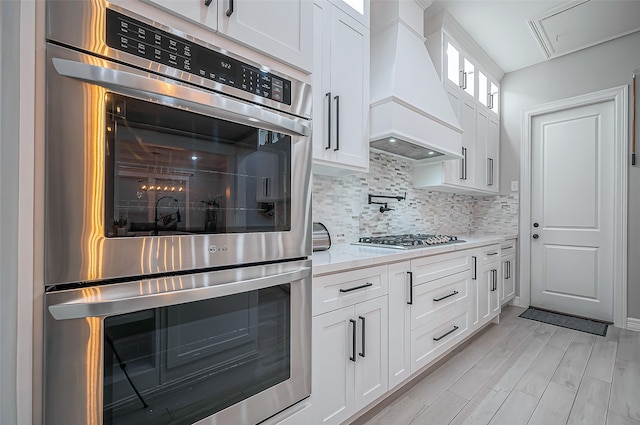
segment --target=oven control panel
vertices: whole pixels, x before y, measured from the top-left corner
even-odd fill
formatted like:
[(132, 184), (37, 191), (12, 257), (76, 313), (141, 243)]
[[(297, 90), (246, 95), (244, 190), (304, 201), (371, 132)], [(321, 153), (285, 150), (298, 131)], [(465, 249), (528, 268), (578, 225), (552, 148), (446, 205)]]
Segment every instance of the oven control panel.
[(125, 52), (195, 75), (265, 98), (291, 106), (291, 81), (197, 44), (136, 20), (107, 8), (106, 13), (106, 44), (111, 48)]

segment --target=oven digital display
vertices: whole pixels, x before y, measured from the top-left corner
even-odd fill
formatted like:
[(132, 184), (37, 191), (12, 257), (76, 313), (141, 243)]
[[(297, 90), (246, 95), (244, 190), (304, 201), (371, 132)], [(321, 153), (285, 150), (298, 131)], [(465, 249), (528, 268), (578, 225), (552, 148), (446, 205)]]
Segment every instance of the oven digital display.
[(129, 17), (107, 8), (106, 13), (106, 43), (109, 47), (125, 52), (195, 75), (265, 98), (284, 104), (291, 105), (291, 81), (277, 76), (218, 52), (211, 50)]

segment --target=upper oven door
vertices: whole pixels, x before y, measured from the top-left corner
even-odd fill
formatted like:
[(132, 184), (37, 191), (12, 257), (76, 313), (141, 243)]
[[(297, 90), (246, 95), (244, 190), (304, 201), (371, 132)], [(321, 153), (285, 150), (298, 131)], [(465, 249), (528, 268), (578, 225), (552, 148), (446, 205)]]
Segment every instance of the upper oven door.
[(310, 129), (308, 121), (132, 68), (53, 45), (48, 45), (46, 169), (46, 284), (86, 281), (305, 257), (311, 254), (310, 225)]

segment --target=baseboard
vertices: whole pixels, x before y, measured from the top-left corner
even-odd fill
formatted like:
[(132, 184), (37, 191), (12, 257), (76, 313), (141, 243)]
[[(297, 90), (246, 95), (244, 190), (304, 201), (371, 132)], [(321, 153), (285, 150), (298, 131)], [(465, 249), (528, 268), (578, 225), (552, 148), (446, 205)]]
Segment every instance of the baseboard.
[(626, 326), (628, 330), (630, 330), (640, 332), (640, 319), (632, 318), (627, 318), (627, 322)]
[(522, 307), (527, 308), (529, 307), (529, 305), (525, 305), (521, 304), (521, 300), (519, 296), (517, 296), (512, 300), (511, 305), (513, 305), (518, 307)]

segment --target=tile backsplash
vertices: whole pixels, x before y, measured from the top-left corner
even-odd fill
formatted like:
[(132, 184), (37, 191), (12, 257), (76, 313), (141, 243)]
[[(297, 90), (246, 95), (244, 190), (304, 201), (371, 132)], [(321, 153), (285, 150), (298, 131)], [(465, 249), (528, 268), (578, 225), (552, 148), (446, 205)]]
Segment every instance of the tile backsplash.
[[(326, 225), (332, 237), (333, 243), (354, 242), (361, 236), (407, 233), (435, 233), (461, 235), (473, 233), (516, 233), (518, 226), (518, 193), (481, 197), (446, 193), (413, 187), (411, 180), (411, 163), (398, 157), (375, 152), (370, 153), (370, 173), (335, 178), (318, 175), (313, 175), (313, 221), (319, 221)], [(382, 202), (387, 202), (392, 211), (380, 213), (380, 205), (368, 204), (368, 194), (395, 196), (403, 196), (406, 192), (406, 200), (384, 199), (373, 199)]]

